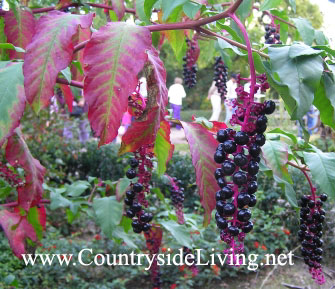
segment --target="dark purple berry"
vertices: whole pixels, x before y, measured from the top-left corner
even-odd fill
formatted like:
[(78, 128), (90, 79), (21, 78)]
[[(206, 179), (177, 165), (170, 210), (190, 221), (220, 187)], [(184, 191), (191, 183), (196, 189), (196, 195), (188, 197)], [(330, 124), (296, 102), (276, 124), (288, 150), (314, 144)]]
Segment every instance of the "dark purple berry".
[(271, 100), (267, 101), (265, 101), (264, 104), (263, 113), (268, 114), (272, 114), (275, 110), (276, 105), (275, 102), (274, 102)]
[(236, 150), (236, 144), (235, 142), (231, 140), (228, 140), (223, 143), (224, 151), (229, 154), (231, 154), (235, 152)]
[(223, 151), (219, 151), (217, 150), (214, 155), (214, 160), (215, 162), (220, 164), (221, 163), (225, 160), (225, 153)]
[(133, 199), (125, 198), (124, 201), (125, 204), (129, 206), (131, 206), (133, 203)]
[(247, 164), (248, 160), (247, 156), (242, 153), (239, 153), (234, 156), (234, 162), (237, 166), (242, 167), (243, 167)]
[(238, 227), (234, 226), (230, 226), (229, 228), (228, 226), (228, 232), (233, 236), (237, 236), (239, 234), (239, 230)]
[(143, 185), (140, 183), (135, 183), (133, 186), (133, 190), (137, 193), (141, 192), (143, 189)]
[(217, 138), (218, 142), (222, 143), (228, 139), (229, 138), (229, 134), (227, 130), (219, 130), (217, 133)]
[(126, 174), (127, 178), (132, 179), (136, 177), (136, 173), (135, 169), (131, 168), (127, 170)]
[(232, 197), (234, 194), (234, 193), (231, 187), (227, 186), (223, 187), (225, 188), (222, 188), (223, 195), (224, 199), (228, 199)]
[(244, 222), (248, 221), (251, 217), (251, 211), (248, 209), (242, 209), (238, 212), (237, 217), (237, 219), (242, 222)]
[(142, 230), (145, 232), (149, 231), (151, 228), (151, 224), (145, 223), (143, 226)]
[(254, 143), (252, 144), (251, 144), (249, 148), (249, 152), (252, 157), (258, 157), (261, 151), (261, 150), (260, 146)]
[(233, 181), (236, 185), (240, 186), (247, 183), (247, 177), (246, 173), (242, 172), (243, 171), (240, 171), (236, 172), (233, 176)]
[(249, 182), (247, 186), (247, 189), (249, 194), (253, 194), (257, 191), (258, 187), (257, 182), (255, 181), (251, 181), (253, 182)]
[(320, 196), (320, 200), (324, 202), (326, 202), (328, 198), (328, 195), (326, 194), (321, 194)]
[(242, 227), (242, 231), (245, 233), (249, 233), (253, 228), (253, 223), (250, 221), (249, 221)]
[(242, 208), (247, 205), (249, 205), (250, 201), (250, 199), (251, 199), (249, 194), (244, 193), (240, 193), (237, 198), (237, 202), (239, 207)]
[(250, 207), (254, 207), (256, 204), (257, 200), (255, 195), (250, 195), (250, 201), (248, 206)]
[(255, 138), (255, 142), (257, 145), (262, 146), (265, 144), (266, 139), (264, 135), (262, 134), (257, 134)]
[(136, 215), (135, 214), (132, 210), (128, 209), (126, 213), (127, 215), (127, 217), (132, 218)]
[(257, 118), (256, 123), (256, 124), (259, 128), (260, 127), (267, 124), (267, 120), (268, 121), (266, 116), (265, 115), (261, 115)]
[(240, 131), (236, 133), (234, 137), (235, 143), (239, 145), (246, 145), (249, 141), (249, 137), (247, 133), (242, 131)]
[(215, 171), (215, 178), (218, 179), (224, 176), (223, 172), (221, 168), (217, 168)]
[(257, 174), (259, 170), (259, 166), (258, 162), (251, 160), (248, 165), (248, 173), (251, 175), (255, 175)]
[(141, 211), (141, 208), (142, 210), (141, 204), (140, 204), (136, 202), (134, 202), (131, 207), (131, 210), (135, 212), (136, 213), (140, 211)]
[(223, 162), (222, 166), (222, 170), (224, 175), (232, 175), (234, 172), (236, 168), (236, 165), (232, 162), (228, 160), (227, 160)]
[(222, 188), (227, 185), (226, 184), (226, 183), (224, 179), (225, 178), (219, 178), (218, 180), (217, 178), (217, 183), (221, 189)]
[(223, 210), (223, 214), (226, 216), (232, 216), (234, 213), (236, 208), (235, 207), (233, 203), (226, 203), (225, 205), (224, 203)]
[(137, 159), (133, 158), (131, 159), (130, 160), (130, 165), (132, 168), (136, 168), (139, 164), (139, 161)]
[(224, 218), (220, 217), (221, 218), (217, 219), (217, 225), (219, 229), (226, 229), (228, 227), (228, 223), (227, 222)]
[(126, 197), (129, 199), (134, 199), (135, 195), (135, 192), (133, 191), (127, 191), (126, 193)]
[(223, 201), (220, 201), (216, 202), (216, 210), (221, 214), (223, 214), (223, 211), (225, 204)]

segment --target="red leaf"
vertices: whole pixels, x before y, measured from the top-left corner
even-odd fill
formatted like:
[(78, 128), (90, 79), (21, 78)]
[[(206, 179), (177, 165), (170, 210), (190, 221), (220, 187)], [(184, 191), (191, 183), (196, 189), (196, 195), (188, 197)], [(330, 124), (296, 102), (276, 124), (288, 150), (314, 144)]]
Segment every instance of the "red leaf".
[[(4, 15), (5, 27), (4, 31), (7, 38), (7, 42), (11, 43), (15, 46), (20, 47), (26, 49), (27, 45), (31, 42), (34, 32), (35, 28), (35, 20), (33, 15), (30, 11), (26, 10), (17, 9), (17, 19), (14, 14), (13, 11), (9, 11)], [(16, 52), (15, 50), (9, 50), (10, 59), (24, 59), (24, 53), (20, 52)]]
[[(73, 40), (74, 45), (76, 45), (89, 39), (90, 39), (91, 35), (91, 31), (90, 28), (84, 29), (79, 28), (77, 33), (74, 35)], [(73, 65), (72, 64), (71, 70), (72, 76), (72, 80), (74, 80), (82, 82), (84, 79), (84, 75), (82, 75), (78, 69)], [(83, 60), (84, 50), (82, 49), (80, 50), (74, 54), (73, 59), (74, 60), (79, 61), (83, 66)]]
[(45, 168), (41, 165), (39, 161), (32, 156), (28, 148), (19, 129), (16, 129), (14, 134), (9, 138), (6, 147), (6, 158), (8, 162), (12, 165), (18, 164), (24, 169), (25, 173), (25, 183), (24, 187), (19, 187), (18, 192), (18, 203), (24, 210), (28, 211), (30, 207), (38, 205), (42, 197), (43, 191), (42, 185), (44, 180)]
[(20, 259), (22, 258), (21, 254), (26, 254), (25, 245), (25, 239), (28, 238), (34, 242), (38, 241), (37, 236), (34, 229), (32, 225), (27, 221), (26, 216), (21, 216), (18, 210), (14, 211), (15, 212), (10, 212), (6, 210), (2, 210), (0, 213), (0, 224), (4, 231), (12, 249), (14, 254)]
[[(154, 251), (157, 253), (161, 244), (163, 235), (163, 230), (157, 225), (153, 224), (151, 228), (148, 232), (144, 233), (145, 238), (147, 242), (146, 241), (146, 245), (147, 249), (151, 252), (155, 252)], [(153, 243), (152, 241), (153, 239)]]
[(227, 128), (227, 126), (224, 122), (212, 121), (211, 122), (213, 123), (213, 127), (210, 130), (211, 132), (216, 133), (220, 130), (223, 129)]
[(93, 14), (83, 15), (78, 15), (60, 12), (61, 11), (51, 11), (47, 15), (40, 17), (36, 25), (36, 31), (33, 37), (32, 42), (28, 45), (24, 59), (23, 71), (24, 75), (24, 83), (27, 100), (32, 106), (35, 112), (38, 112), (49, 104), (50, 99), (54, 94), (54, 87), (58, 73), (69, 65), (71, 61), (74, 47), (72, 40), (73, 35), (77, 32), (79, 24), (83, 28), (87, 28), (92, 24)]
[(142, 69), (147, 59), (146, 50), (150, 48), (151, 44), (151, 36), (150, 31), (146, 28), (122, 22), (109, 23), (93, 34), (91, 39), (86, 46), (84, 52), (85, 73), (84, 94), (89, 107), (88, 116), (93, 130), (96, 136), (100, 137), (99, 146), (109, 143), (117, 136), (123, 114), (127, 109), (128, 96), (135, 91), (137, 84), (137, 75)]
[(117, 16), (119, 21), (121, 21), (125, 13), (125, 9), (124, 0), (112, 0), (112, 6), (113, 10)]
[(196, 181), (198, 188), (198, 192), (200, 196), (200, 200), (205, 210), (204, 225), (209, 225), (212, 211), (215, 207), (216, 203), (215, 198), (215, 194), (219, 189), (214, 174), (216, 168), (221, 166), (215, 163), (213, 157), (217, 147), (218, 143), (211, 133), (205, 128), (201, 124), (181, 122), (184, 129), (186, 138), (189, 144), (193, 164), (195, 168), (196, 176)]
[(148, 98), (145, 111), (142, 117), (138, 120), (132, 123), (131, 127), (127, 131), (122, 138), (122, 143), (119, 151), (119, 155), (129, 152), (134, 152), (140, 147), (144, 145), (150, 144), (155, 142), (158, 129), (159, 129), (161, 120), (164, 120), (165, 108), (168, 101), (166, 83), (166, 71), (163, 64), (158, 55), (158, 52), (152, 46), (151, 49), (147, 51), (148, 55), (148, 62), (146, 66), (147, 87), (148, 91)]
[(65, 101), (68, 107), (68, 109), (70, 113), (72, 112), (73, 104), (74, 97), (71, 89), (69, 85), (61, 84), (59, 84), (61, 90), (65, 98)]

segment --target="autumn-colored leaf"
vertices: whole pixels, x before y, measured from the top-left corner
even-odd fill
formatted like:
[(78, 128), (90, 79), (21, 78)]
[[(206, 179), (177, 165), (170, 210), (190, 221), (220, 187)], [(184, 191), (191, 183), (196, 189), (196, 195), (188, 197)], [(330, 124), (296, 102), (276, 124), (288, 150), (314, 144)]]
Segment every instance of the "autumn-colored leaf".
[[(147, 242), (146, 241), (146, 246), (148, 250), (152, 252), (155, 251), (159, 252), (158, 251), (161, 244), (163, 235), (163, 231), (162, 228), (157, 225), (153, 224), (150, 230), (148, 232), (144, 233), (145, 238)], [(154, 242), (153, 242), (149, 240), (154, 240)]]
[(160, 122), (160, 127), (157, 134), (154, 148), (154, 152), (157, 158), (158, 165), (157, 167), (157, 171), (158, 175), (161, 175), (165, 173), (167, 164), (173, 155), (174, 147), (170, 140), (170, 125), (168, 121), (165, 120)]
[[(12, 10), (8, 12), (4, 15), (5, 27), (4, 31), (7, 38), (7, 42), (11, 43), (15, 46), (25, 49), (31, 41), (35, 30), (35, 20), (33, 15), (30, 11), (17, 8), (16, 17)], [(24, 59), (24, 53), (20, 52), (16, 52), (15, 50), (10, 50), (9, 53), (10, 59)]]
[(18, 203), (21, 207), (27, 211), (33, 206), (38, 205), (42, 197), (43, 191), (42, 185), (44, 180), (45, 168), (41, 165), (39, 161), (32, 156), (27, 145), (24, 140), (22, 134), (18, 128), (17, 128), (12, 136), (8, 140), (6, 147), (6, 158), (8, 162), (12, 165), (19, 165), (24, 169), (25, 173), (25, 183), (24, 187), (18, 187)]
[(195, 168), (196, 178), (196, 182), (201, 203), (205, 210), (204, 225), (208, 225), (211, 218), (211, 213), (216, 204), (215, 198), (215, 194), (219, 189), (219, 187), (214, 176), (215, 169), (219, 167), (219, 165), (215, 163), (213, 157), (217, 147), (218, 143), (211, 133), (205, 128), (201, 124), (181, 122), (184, 129), (186, 138), (189, 144), (193, 164)]
[(25, 91), (28, 102), (32, 105), (33, 109), (37, 113), (49, 104), (50, 99), (54, 94), (54, 87), (58, 73), (62, 70), (69, 66), (71, 61), (74, 47), (72, 39), (78, 29), (79, 24), (83, 28), (87, 28), (92, 24), (93, 14), (82, 15), (78, 15), (56, 11), (51, 11), (47, 15), (40, 17), (36, 25), (36, 30), (31, 43), (27, 47), (24, 59), (24, 63), (23, 67)]
[(12, 63), (4, 68), (0, 69), (0, 101), (1, 105), (0, 112), (0, 148), (4, 142), (13, 132), (15, 128), (19, 126), (20, 120), (24, 112), (26, 101), (24, 91), (23, 82), (22, 63), (16, 62), (18, 63)]
[[(27, 216), (21, 216), (19, 209), (15, 208), (12, 212), (5, 210), (0, 210), (0, 224), (5, 233), (14, 254), (20, 259), (22, 259), (22, 254), (26, 254), (26, 239), (29, 239), (34, 242), (38, 242), (38, 237), (33, 225), (29, 222)], [(45, 229), (45, 218), (44, 207), (42, 207), (37, 209), (38, 216), (41, 226)]]
[[(91, 31), (90, 28), (85, 29), (79, 28), (76, 34), (74, 35), (73, 40), (74, 45), (76, 45), (90, 39), (91, 35)], [(80, 73), (80, 72), (73, 64), (71, 68), (72, 79), (78, 81), (82, 82), (84, 79), (84, 75)], [(73, 59), (74, 60), (79, 61), (82, 65), (83, 63), (83, 58), (84, 50), (82, 49), (80, 50), (74, 54)]]
[(123, 114), (127, 110), (128, 96), (135, 91), (137, 84), (137, 75), (142, 69), (148, 58), (146, 51), (151, 45), (151, 36), (150, 31), (146, 28), (123, 22), (117, 22), (115, 23), (109, 23), (93, 34), (84, 51), (84, 58), (85, 70), (84, 95), (89, 107), (88, 116), (92, 128), (96, 136), (100, 138), (99, 146), (109, 143), (117, 136)]
[(227, 127), (227, 125), (223, 122), (214, 121), (210, 121), (212, 124), (213, 122), (213, 126), (210, 130), (211, 132), (216, 133), (220, 130), (222, 129), (226, 129)]
[(69, 85), (61, 84), (59, 85), (63, 95), (64, 95), (65, 101), (68, 107), (68, 109), (70, 113), (72, 112), (74, 96), (71, 89)]
[(125, 13), (125, 9), (124, 0), (111, 0), (112, 2), (112, 6), (113, 10), (117, 16), (118, 17), (118, 21), (121, 21)]

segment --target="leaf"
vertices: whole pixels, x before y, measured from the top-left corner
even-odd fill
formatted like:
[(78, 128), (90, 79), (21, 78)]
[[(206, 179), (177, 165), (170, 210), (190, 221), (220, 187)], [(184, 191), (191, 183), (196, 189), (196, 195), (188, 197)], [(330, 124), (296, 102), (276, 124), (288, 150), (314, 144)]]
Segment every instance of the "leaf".
[(66, 68), (62, 70), (61, 69), (61, 73), (64, 77), (70, 84), (71, 80), (71, 72), (69, 67)]
[(100, 137), (99, 146), (109, 143), (117, 136), (123, 114), (127, 110), (128, 96), (135, 91), (137, 84), (137, 75), (142, 69), (147, 59), (146, 49), (150, 49), (151, 43), (151, 35), (149, 29), (122, 22), (116, 23), (109, 23), (98, 31), (93, 33), (92, 37), (85, 47), (84, 54), (85, 72), (84, 95), (89, 107), (88, 116), (91, 126), (96, 136)]
[(274, 180), (280, 185), (281, 189), (285, 192), (285, 196), (288, 201), (292, 207), (297, 208), (298, 206), (296, 195), (296, 193), (293, 188), (291, 184), (282, 179), (275, 175), (273, 175)]
[(309, 21), (309, 20), (302, 18), (291, 18), (291, 19), (294, 23), (301, 37), (305, 44), (310, 45), (312, 45), (315, 35), (315, 31), (310, 22)]
[[(33, 15), (29, 10), (16, 9), (16, 17), (12, 10), (8, 12), (4, 15), (5, 27), (4, 31), (7, 37), (7, 41), (17, 47), (22, 47), (20, 48), (26, 49), (28, 45), (31, 41), (35, 30), (35, 20)], [(9, 51), (10, 59), (23, 59), (25, 55), (21, 52), (15, 51)]]
[(166, 21), (169, 17), (175, 8), (184, 4), (189, 1), (187, 0), (162, 0), (163, 19), (163, 21)]
[(136, 7), (135, 5), (136, 11), (136, 15), (138, 15), (139, 19), (143, 21), (147, 24), (150, 24), (150, 22), (149, 20), (151, 16), (151, 10), (150, 8), (149, 15), (146, 14), (145, 9), (145, 4), (146, 0), (137, 0), (135, 3)]
[(277, 7), (281, 4), (282, 0), (264, 0), (264, 1), (261, 5), (259, 9), (260, 11), (264, 11), (272, 9)]
[(158, 0), (145, 0), (144, 3), (144, 10), (146, 15), (150, 20), (151, 16), (151, 12), (154, 5)]
[(79, 25), (83, 28), (89, 27), (92, 22), (93, 14), (83, 15), (78, 15), (56, 11), (52, 11), (45, 15), (40, 17), (36, 25), (36, 31), (31, 42), (27, 47), (23, 67), (25, 91), (28, 102), (32, 105), (33, 109), (37, 113), (49, 104), (50, 99), (54, 94), (54, 87), (58, 73), (70, 65), (73, 51), (73, 45), (72, 38), (77, 31)]
[(13, 44), (9, 43), (0, 43), (0, 49), (16, 50), (14, 51), (19, 52), (23, 52), (24, 54), (25, 50), (23, 48), (14, 46)]
[(326, 45), (328, 44), (328, 40), (327, 38), (322, 31), (318, 30), (315, 30), (315, 40), (318, 46), (319, 45)]
[(32, 207), (38, 205), (42, 197), (43, 193), (43, 189), (42, 185), (44, 181), (44, 176), (46, 171), (39, 161), (32, 156), (27, 145), (24, 140), (21, 131), (17, 128), (12, 136), (8, 140), (6, 147), (6, 158), (8, 162), (12, 165), (20, 165), (24, 169), (25, 173), (25, 183), (24, 187), (19, 187), (18, 192), (18, 203), (21, 207), (27, 211)]
[(123, 204), (116, 200), (115, 196), (106, 197), (98, 199), (94, 199), (93, 203), (93, 207), (97, 218), (97, 221), (105, 235), (109, 238), (111, 238), (113, 231), (120, 222), (122, 217)]
[[(163, 232), (162, 228), (157, 226), (153, 225), (150, 230), (146, 233), (144, 235), (147, 242), (146, 241), (146, 246), (149, 251), (152, 252), (157, 252), (157, 254), (162, 242)], [(153, 240), (154, 240), (154, 242), (150, 241)]]
[(174, 145), (172, 143), (171, 145), (170, 134), (170, 126), (169, 122), (164, 120), (160, 123), (160, 127), (157, 134), (154, 148), (154, 152), (157, 158), (158, 165), (157, 166), (157, 172), (159, 176), (165, 173), (167, 164), (168, 162), (171, 158), (173, 154), (174, 149)]
[(73, 183), (66, 188), (67, 192), (67, 195), (71, 197), (77, 197), (81, 195), (90, 187), (90, 183), (86, 181), (77, 181)]
[(125, 13), (125, 9), (124, 0), (112, 0), (112, 6), (113, 10), (117, 16), (119, 22), (120, 21), (121, 21)]
[(6, 210), (0, 210), (0, 224), (5, 233), (6, 236), (9, 241), (10, 247), (17, 258), (22, 259), (22, 254), (26, 254), (26, 239), (29, 239), (34, 242), (37, 242), (38, 240), (37, 236), (33, 227), (28, 221), (26, 216), (20, 216), (19, 210), (15, 210), (14, 212), (10, 212)]
[(193, 19), (201, 8), (202, 6), (203, 5), (193, 2), (186, 2), (183, 7), (183, 10), (186, 15), (191, 19)]
[[(307, 112), (312, 104), (315, 92), (319, 84), (323, 69), (323, 59), (318, 55), (309, 55), (309, 50), (307, 50), (307, 55), (299, 53), (299, 49), (301, 52), (306, 51), (306, 46), (299, 44), (294, 44), (290, 47), (286, 46), (282, 47), (269, 47), (268, 49), (270, 58), (272, 74), (276, 72), (280, 78), (281, 82), (278, 81), (280, 89), (279, 92), (292, 119), (295, 120), (302, 118)], [(286, 95), (287, 90), (280, 90), (286, 86), (288, 88), (288, 92)], [(268, 73), (269, 71), (269, 67), (265, 67)], [(276, 90), (279, 86), (275, 86)]]
[(42, 240), (43, 234), (44, 229), (45, 231), (46, 221), (46, 214), (44, 206), (43, 205), (39, 207), (41, 208), (35, 207), (30, 208), (28, 212), (27, 217), (28, 222), (32, 225), (38, 238), (38, 240)]
[(113, 236), (122, 240), (122, 242), (126, 243), (130, 248), (138, 249), (137, 245), (133, 242), (133, 240), (132, 236), (129, 236), (129, 234), (125, 233), (123, 229), (124, 228), (117, 226), (113, 231)]
[(218, 41), (219, 47), (222, 49), (230, 49), (236, 53), (237, 54), (241, 56), (242, 56), (246, 55), (240, 51), (237, 47), (233, 46), (223, 39), (219, 38)]
[(329, 126), (335, 129), (335, 83), (334, 79), (333, 74), (331, 75), (325, 72), (322, 78), (319, 86), (315, 94), (314, 100), (313, 104), (317, 107), (320, 112), (320, 116), (321, 120), (324, 124)]
[(267, 140), (265, 144), (262, 148), (262, 154), (266, 164), (273, 172), (276, 175), (281, 178), (290, 182), (291, 183), (292, 182), (288, 173), (288, 170), (286, 165), (288, 161), (288, 150), (289, 150), (288, 146), (285, 142), (279, 141)]
[(66, 198), (61, 195), (61, 191), (57, 189), (55, 190), (51, 190), (50, 194), (50, 198), (51, 202), (50, 207), (51, 210), (55, 210), (59, 208), (63, 208), (70, 207), (72, 204), (72, 202)]
[(289, 3), (292, 8), (294, 13), (296, 13), (296, 1), (294, 0), (289, 0)]
[(196, 178), (196, 182), (201, 203), (205, 210), (204, 223), (205, 226), (210, 223), (211, 215), (212, 210), (216, 207), (215, 194), (219, 189), (214, 175), (215, 169), (220, 166), (214, 162), (213, 157), (217, 147), (218, 143), (211, 133), (200, 124), (181, 122), (184, 129), (186, 138), (189, 144), (193, 164), (195, 168)]
[(247, 18), (252, 10), (253, 1), (251, 0), (244, 0), (239, 6), (236, 12), (237, 16), (239, 17), (242, 22), (244, 22), (244, 19)]
[(284, 136), (288, 138), (292, 141), (293, 144), (297, 144), (298, 141), (296, 136), (293, 134), (285, 131), (279, 128), (275, 128), (277, 129), (274, 129), (268, 132), (267, 134), (278, 134), (282, 136)]
[(312, 153), (308, 152), (303, 152), (304, 158), (306, 163), (310, 169), (312, 176), (313, 180), (318, 184), (323, 192), (327, 194), (334, 199), (335, 197), (335, 172), (334, 168), (335, 166), (335, 153), (331, 152), (332, 153), (325, 153), (315, 147), (314, 146), (315, 152)]
[(170, 221), (161, 221), (161, 223), (160, 223), (166, 230), (170, 232), (177, 242), (179, 244), (183, 246), (185, 246), (189, 248), (192, 248), (192, 241), (189, 233), (184, 225), (180, 225), (173, 221), (169, 220)]
[(131, 183), (131, 181), (127, 178), (120, 178), (117, 183), (116, 186), (116, 191), (115, 193), (117, 201), (119, 201), (119, 203), (124, 196), (127, 190)]
[(15, 128), (19, 126), (21, 118), (24, 112), (26, 101), (24, 91), (23, 82), (22, 63), (9, 63), (8, 67), (0, 68), (0, 104), (1, 102), (0, 111), (0, 148), (4, 142), (13, 132)]
[(65, 99), (65, 101), (68, 107), (69, 112), (71, 113), (73, 108), (73, 104), (74, 96), (71, 89), (69, 85), (61, 84), (59, 84), (59, 86)]
[(158, 55), (158, 53), (153, 47), (147, 51), (148, 57), (148, 62), (146, 66), (145, 71), (147, 82), (148, 94), (148, 98), (145, 110), (142, 117), (132, 123), (131, 127), (126, 132), (123, 136), (121, 146), (119, 151), (119, 155), (129, 152), (135, 152), (140, 146), (151, 144), (155, 142), (157, 132), (159, 128), (161, 120), (164, 120), (165, 108), (168, 102), (168, 92), (166, 86), (166, 71), (163, 64)]

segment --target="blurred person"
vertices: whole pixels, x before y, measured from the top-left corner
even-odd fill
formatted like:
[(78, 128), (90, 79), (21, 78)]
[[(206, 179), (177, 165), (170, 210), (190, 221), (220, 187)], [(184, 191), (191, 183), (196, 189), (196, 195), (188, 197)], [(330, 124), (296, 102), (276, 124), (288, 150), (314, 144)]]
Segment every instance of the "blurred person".
[[(181, 120), (180, 114), (182, 106), (182, 99), (186, 97), (186, 93), (182, 84), (183, 80), (181, 78), (177, 77), (176, 77), (173, 85), (171, 85), (168, 91), (169, 102), (172, 110), (173, 110), (173, 118), (180, 120)], [(180, 125), (176, 125), (177, 130), (178, 129), (182, 129)]]
[(213, 81), (211, 86), (208, 92), (208, 98), (211, 102), (212, 106), (212, 114), (209, 120), (210, 121), (219, 121), (221, 110), (221, 96), (218, 91), (218, 89), (215, 85), (215, 81)]
[(237, 85), (236, 80), (237, 82), (237, 76), (236, 74), (232, 74), (230, 79), (227, 83), (227, 91), (225, 103), (225, 110), (226, 112), (225, 123), (228, 124), (230, 120), (235, 109), (233, 107), (233, 99), (234, 101), (237, 97), (237, 95), (236, 91)]

